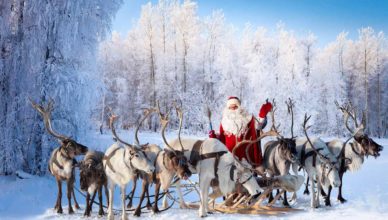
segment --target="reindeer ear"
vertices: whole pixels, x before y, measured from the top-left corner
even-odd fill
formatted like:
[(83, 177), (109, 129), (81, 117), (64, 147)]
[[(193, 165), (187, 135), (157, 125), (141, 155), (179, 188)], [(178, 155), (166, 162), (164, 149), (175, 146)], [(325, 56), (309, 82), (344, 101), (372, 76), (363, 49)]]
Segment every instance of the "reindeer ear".
[(167, 157), (171, 159), (175, 154), (173, 154), (175, 153), (170, 150), (165, 149), (166, 155)]
[(352, 162), (353, 161), (349, 158), (345, 158), (345, 165), (350, 165)]

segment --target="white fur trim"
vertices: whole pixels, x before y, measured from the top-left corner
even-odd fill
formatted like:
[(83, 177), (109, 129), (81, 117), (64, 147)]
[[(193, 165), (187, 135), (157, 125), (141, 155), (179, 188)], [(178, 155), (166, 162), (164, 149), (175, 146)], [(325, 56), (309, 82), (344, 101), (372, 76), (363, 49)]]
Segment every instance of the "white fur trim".
[(258, 117), (258, 121), (261, 123), (263, 123), (265, 120), (265, 118)]
[(223, 114), (221, 122), (223, 128), (226, 133), (229, 133), (240, 136), (240, 135), (245, 133), (248, 129), (248, 125), (250, 121), (251, 121), (253, 116), (240, 107), (239, 108), (235, 110), (231, 110), (226, 107), (223, 112)]
[(240, 102), (236, 99), (232, 98), (234, 99), (231, 99), (227, 100), (227, 107), (232, 106), (230, 105), (235, 105), (240, 106)]

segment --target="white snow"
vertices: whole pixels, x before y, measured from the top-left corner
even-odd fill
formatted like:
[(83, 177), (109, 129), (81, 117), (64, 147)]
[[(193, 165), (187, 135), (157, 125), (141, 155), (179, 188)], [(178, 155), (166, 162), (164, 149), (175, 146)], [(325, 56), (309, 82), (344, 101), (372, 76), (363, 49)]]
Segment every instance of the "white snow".
[[(385, 170), (388, 166), (388, 151), (385, 149), (379, 158), (368, 158), (365, 162), (361, 170), (355, 173), (346, 173), (344, 177), (344, 182), (343, 195), (349, 201), (343, 205), (336, 201), (337, 190), (333, 190), (332, 195), (332, 207), (324, 207), (314, 210), (309, 207), (310, 196), (302, 195), (304, 184), (298, 193), (298, 198), (293, 207), (304, 209), (304, 211), (271, 217), (269, 218), (292, 219), (332, 219), (336, 218), (347, 219), (388, 219), (388, 203), (385, 201), (388, 196), (388, 177)], [(54, 178), (50, 176), (39, 177), (20, 173), (20, 175), (27, 178), (21, 179), (16, 176), (0, 176), (0, 219), (102, 219), (97, 217), (98, 206), (94, 205), (92, 216), (88, 218), (83, 217), (84, 207), (85, 202), (83, 197), (76, 191), (77, 199), (81, 206), (81, 210), (77, 210), (74, 215), (67, 214), (67, 208), (66, 187), (63, 187), (63, 192), (62, 203), (64, 210), (64, 214), (57, 214), (53, 208), (55, 203), (57, 188)], [(179, 209), (176, 203), (171, 210), (155, 215), (150, 212), (142, 214), (142, 219), (159, 219), (157, 220), (177, 218), (186, 220), (199, 218), (197, 210), (185, 210)], [(85, 136), (81, 143), (86, 143), (90, 148), (104, 151), (113, 142), (110, 134), (100, 135), (96, 132)], [(230, 219), (231, 217), (242, 219), (267, 219), (268, 216), (253, 215), (227, 214), (213, 213), (206, 219)], [(142, 133), (139, 135), (141, 143), (161, 143), (160, 134), (152, 133)], [(187, 201), (197, 201), (200, 199), (194, 192), (185, 197)], [(119, 190), (116, 188), (115, 203), (116, 208), (120, 208)], [(388, 146), (388, 139), (377, 139), (377, 142), (386, 147)], [(133, 133), (127, 132), (121, 132), (121, 136), (133, 136)], [(172, 138), (176, 136), (176, 133), (171, 133), (166, 136)], [(78, 176), (76, 186), (79, 189)], [(117, 215), (115, 219), (119, 219), (121, 215)], [(135, 200), (133, 205), (137, 205), (137, 200)], [(129, 218), (134, 219), (130, 213)], [(195, 176), (191, 180), (196, 181)], [(138, 189), (136, 195), (140, 194)], [(127, 140), (132, 141), (132, 139), (127, 138)], [(324, 204), (322, 199), (321, 204)]]

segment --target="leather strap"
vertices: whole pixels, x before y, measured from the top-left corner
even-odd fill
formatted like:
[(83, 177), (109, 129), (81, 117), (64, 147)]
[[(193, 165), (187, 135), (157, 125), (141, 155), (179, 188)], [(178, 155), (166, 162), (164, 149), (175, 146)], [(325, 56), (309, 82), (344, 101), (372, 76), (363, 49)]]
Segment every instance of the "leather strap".
[(234, 180), (234, 172), (236, 168), (235, 164), (234, 166), (233, 164), (230, 169), (230, 178), (233, 182)]
[(122, 149), (120, 148), (116, 148), (116, 149), (112, 151), (109, 155), (105, 156), (107, 155), (104, 155), (103, 160), (106, 160), (105, 169), (106, 167), (107, 165), (114, 173), (116, 172), (111, 163), (110, 164), (110, 159), (113, 157), (117, 150)]
[(200, 151), (202, 146), (203, 140), (199, 140), (195, 142), (192, 150), (190, 156), (189, 162), (193, 167), (197, 167), (196, 166), (200, 159)]

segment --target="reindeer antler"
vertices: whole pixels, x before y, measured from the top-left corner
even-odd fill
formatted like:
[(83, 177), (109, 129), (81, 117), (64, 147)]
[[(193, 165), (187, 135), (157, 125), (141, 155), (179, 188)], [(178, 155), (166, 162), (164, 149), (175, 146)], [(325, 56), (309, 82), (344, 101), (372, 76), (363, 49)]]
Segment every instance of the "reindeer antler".
[(113, 135), (118, 141), (127, 146), (133, 148), (133, 145), (130, 144), (124, 141), (120, 138), (119, 138), (117, 134), (114, 126), (114, 122), (118, 117), (118, 116), (112, 113), (111, 114), (109, 118), (109, 122), (112, 132)]
[(168, 144), (168, 143), (165, 136), (165, 130), (169, 121), (169, 116), (171, 109), (165, 115), (161, 112), (160, 108), (159, 101), (157, 101), (157, 111), (159, 115), (160, 122), (162, 126), (161, 132), (162, 138), (166, 146), (174, 152), (176, 151)]
[(42, 116), (44, 120), (45, 127), (49, 134), (61, 140), (69, 139), (70, 138), (66, 136), (58, 133), (53, 130), (51, 122), (51, 113), (54, 108), (54, 103), (53, 99), (50, 98), (46, 108), (43, 107), (43, 106), (36, 103), (30, 98), (29, 99), (29, 100), (33, 108), (37, 110)]
[(184, 149), (181, 139), (181, 130), (183, 122), (183, 112), (181, 108), (177, 106), (177, 105), (175, 102), (174, 104), (176, 111), (177, 114), (179, 118), (179, 123), (178, 138), (179, 143), (181, 147), (181, 150), (183, 153)]
[(138, 137), (138, 132), (140, 127), (147, 117), (148, 118), (151, 114), (152, 113), (156, 111), (156, 109), (152, 108), (145, 108), (144, 111), (144, 115), (142, 119), (140, 121), (135, 131), (135, 144), (138, 146), (140, 146), (140, 143)]
[(357, 113), (356, 108), (353, 107), (351, 102), (350, 101), (342, 105), (339, 105), (337, 101), (335, 101), (335, 105), (336, 105), (338, 109), (340, 109), (344, 116), (344, 120), (345, 126), (350, 133), (354, 136), (356, 133), (356, 131), (352, 130), (349, 125), (348, 122), (349, 117), (351, 117), (354, 123), (355, 128), (358, 129), (364, 129), (365, 127), (365, 111), (362, 112), (362, 116), (361, 125), (360, 127), (359, 124), (357, 120)]
[(293, 107), (295, 106), (295, 102), (290, 98), (286, 102), (288, 113), (289, 114), (291, 115), (291, 138), (293, 139), (295, 138), (293, 130), (294, 122), (294, 116)]
[(303, 126), (303, 127), (306, 138), (314, 152), (323, 160), (330, 165), (331, 165), (331, 162), (325, 155), (321, 154), (313, 144), (308, 135), (307, 130), (312, 126), (307, 126), (307, 123), (311, 117), (311, 115), (309, 116), (308, 117), (306, 112), (304, 119)]

